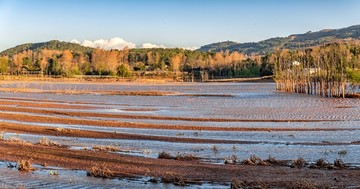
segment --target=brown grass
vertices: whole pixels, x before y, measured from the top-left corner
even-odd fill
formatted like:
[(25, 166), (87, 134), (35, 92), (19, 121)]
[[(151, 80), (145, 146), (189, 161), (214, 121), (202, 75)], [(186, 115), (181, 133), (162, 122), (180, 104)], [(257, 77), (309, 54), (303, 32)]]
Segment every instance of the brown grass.
[(336, 159), (334, 162), (334, 166), (338, 168), (345, 168), (346, 166), (342, 160), (340, 159)]
[(288, 164), (289, 161), (283, 160), (277, 160), (276, 158), (269, 156), (269, 158), (265, 160), (264, 161), (272, 165), (287, 166), (288, 166), (289, 162)]
[(104, 178), (113, 178), (115, 175), (110, 169), (109, 170), (104, 162), (102, 165), (97, 165), (92, 167), (87, 173), (88, 177), (89, 176)]
[(4, 141), (5, 139), (5, 133), (6, 132), (2, 131), (0, 133), (0, 141)]
[(158, 159), (170, 159), (182, 161), (192, 161), (199, 160), (199, 157), (197, 157), (191, 154), (178, 153), (176, 156), (173, 156), (169, 153), (164, 151), (158, 154)]
[(60, 146), (60, 145), (53, 141), (52, 141), (45, 137), (42, 137), (39, 141), (38, 145), (39, 144), (45, 146)]
[(18, 170), (21, 171), (32, 171), (37, 170), (33, 167), (32, 166), (30, 160), (21, 160), (19, 161), (18, 162)]
[(174, 157), (167, 152), (164, 151), (158, 154), (158, 159), (175, 159), (175, 157)]
[(185, 161), (194, 161), (199, 160), (199, 157), (197, 157), (191, 154), (182, 154), (178, 153), (178, 154), (175, 158), (176, 160)]
[(20, 137), (14, 136), (12, 136), (8, 138), (8, 142), (17, 143), (24, 145), (32, 145), (32, 143), (31, 143), (19, 138)]
[(246, 159), (241, 162), (241, 164), (248, 165), (269, 165), (269, 163), (263, 160), (255, 155), (251, 155), (250, 158)]
[(95, 145), (97, 146), (93, 146), (92, 149), (102, 151), (107, 151), (116, 152), (120, 151), (120, 148), (117, 146), (107, 145), (109, 146)]
[(306, 162), (305, 161), (303, 158), (300, 158), (293, 160), (291, 166), (294, 167), (298, 168), (303, 167), (304, 167)]
[(234, 178), (231, 183), (230, 186), (231, 189), (241, 189), (246, 188), (253, 189), (253, 188), (260, 189), (264, 189), (269, 187), (260, 180), (241, 181), (237, 179)]
[(318, 159), (315, 164), (317, 166), (323, 168), (327, 166), (329, 164), (325, 161), (327, 160), (322, 159)]
[(236, 164), (238, 161), (238, 157), (236, 155), (232, 155), (232, 156), (225, 158), (224, 164)]
[(165, 173), (165, 174), (162, 178), (161, 176), (161, 181), (164, 183), (173, 183), (175, 185), (181, 186), (185, 186), (186, 184), (183, 178), (174, 174), (175, 173)]

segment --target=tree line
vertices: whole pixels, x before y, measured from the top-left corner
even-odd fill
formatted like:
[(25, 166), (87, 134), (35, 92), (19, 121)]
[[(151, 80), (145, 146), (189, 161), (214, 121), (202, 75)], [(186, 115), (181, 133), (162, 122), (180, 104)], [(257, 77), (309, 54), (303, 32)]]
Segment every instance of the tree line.
[(262, 58), (259, 56), (250, 56), (236, 52), (223, 51), (215, 53), (185, 50), (176, 48), (174, 49), (136, 49), (110, 50), (93, 49), (92, 51), (88, 52), (65, 50), (50, 50), (45, 48), (38, 50), (25, 50), (19, 53), (0, 57), (0, 74), (18, 75), (32, 73), (46, 75), (70, 77), (76, 75), (106, 75), (128, 77), (140, 72), (156, 72), (179, 73), (191, 73), (195, 70), (203, 70), (210, 76), (215, 78), (220, 77), (226, 78), (237, 77), (252, 77), (259, 76), (263, 74), (271, 74), (271, 70), (262, 64)]
[(279, 90), (325, 96), (344, 96), (359, 90), (360, 76), (360, 46), (355, 42), (337, 42), (304, 49), (292, 50), (283, 49), (264, 56), (243, 54), (236, 51), (232, 52), (228, 50), (214, 53), (210, 52), (193, 51), (176, 48), (172, 49), (136, 49), (110, 50), (93, 49), (85, 51), (69, 50), (52, 50), (44, 48), (37, 50), (26, 50), (0, 57), (0, 74), (18, 75), (32, 73), (43, 75), (70, 77), (77, 75), (105, 75), (125, 77), (135, 77), (145, 73), (162, 73), (164, 77), (176, 75), (187, 75), (192, 77), (199, 73), (211, 79), (222, 78), (251, 77), (274, 75), (277, 89)]
[(290, 92), (303, 93), (314, 95), (318, 95), (326, 97), (345, 97), (346, 95), (350, 95), (359, 91), (360, 77), (360, 46), (353, 42), (349, 43), (340, 43), (338, 42), (300, 50), (280, 50), (266, 57), (268, 63), (273, 65), (274, 69), (276, 85), (276, 89)]

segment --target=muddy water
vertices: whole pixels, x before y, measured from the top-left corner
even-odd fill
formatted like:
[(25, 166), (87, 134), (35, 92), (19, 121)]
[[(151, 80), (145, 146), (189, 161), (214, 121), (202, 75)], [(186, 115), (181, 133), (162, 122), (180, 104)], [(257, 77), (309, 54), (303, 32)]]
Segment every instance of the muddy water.
[[(56, 104), (81, 104), (92, 108), (74, 109), (61, 109), (62, 111), (91, 112), (112, 114), (131, 115), (163, 116), (193, 118), (245, 119), (253, 122), (230, 121), (222, 122), (200, 121), (187, 121), (144, 119), (129, 119), (94, 117), (84, 117), (80, 119), (99, 120), (111, 120), (115, 121), (173, 125), (253, 128), (268, 128), (270, 131), (246, 131), (240, 132), (208, 131), (120, 128), (97, 126), (61, 124), (26, 122), (2, 119), (1, 122), (11, 122), (44, 126), (111, 132), (117, 132), (156, 136), (167, 136), (178, 138), (224, 139), (233, 140), (235, 144), (208, 143), (204, 144), (200, 143), (194, 144), (186, 143), (139, 140), (127, 140), (95, 139), (45, 136), (57, 143), (70, 146), (74, 149), (90, 148), (96, 145), (110, 145), (119, 146), (123, 153), (156, 158), (159, 152), (166, 151), (175, 155), (179, 153), (192, 154), (214, 163), (222, 163), (225, 158), (234, 154), (240, 159), (244, 159), (254, 154), (264, 159), (270, 156), (280, 159), (289, 160), (301, 157), (310, 162), (323, 158), (330, 162), (336, 159), (341, 159), (345, 162), (356, 166), (360, 165), (360, 111), (360, 99), (339, 99), (325, 98), (300, 94), (293, 94), (275, 91), (274, 83), (225, 83), (217, 84), (213, 83), (189, 84), (75, 84), (29, 83), (22, 83), (2, 84), (3, 87), (35, 88), (45, 90), (77, 90), (140, 91), (154, 91), (175, 92), (181, 94), (189, 94), (198, 96), (175, 95), (161, 96), (142, 96), (98, 95), (93, 94), (81, 95), (52, 94), (48, 93), (1, 93), (2, 100), (6, 99), (10, 101), (25, 102), (38, 99), (52, 101)], [(285, 131), (279, 132), (271, 131), (272, 128), (333, 128), (335, 131)], [(20, 138), (35, 143), (44, 136), (19, 134)], [(36, 107), (40, 109), (57, 109), (52, 107)], [(292, 120), (306, 120), (310, 122), (292, 122)], [(288, 120), (288, 122), (276, 122), (272, 120)], [(17, 134), (8, 133), (7, 137)], [(211, 94), (220, 96), (205, 96)], [(239, 145), (239, 141), (245, 143)]]
[[(140, 85), (130, 84), (122, 85), (110, 84), (106, 85), (102, 84), (85, 84), (57, 84), (45, 83), (41, 85), (37, 85), (33, 82), (26, 85), (33, 88), (38, 88), (58, 90), (74, 89), (83, 90), (108, 90), (131, 91), (139, 91), (154, 90), (169, 92), (175, 92), (189, 94), (221, 94), (234, 95), (230, 97), (184, 96), (125, 96), (91, 95), (68, 95), (48, 94), (10, 93), (1, 95), (5, 97), (33, 98), (38, 99), (56, 100), (72, 102), (97, 103), (102, 103), (108, 108), (107, 112), (118, 112), (131, 114), (154, 115), (166, 115), (178, 117), (184, 116), (197, 117), (229, 118), (248, 119), (323, 119), (360, 120), (360, 104), (358, 99), (333, 99), (310, 96), (299, 94), (291, 94), (275, 91), (273, 83), (209, 84), (189, 84), (159, 85)], [(136, 109), (152, 107), (153, 111), (125, 111), (130, 107)]]
[[(20, 172), (14, 168), (7, 168), (8, 162), (0, 162), (0, 188), (51, 188), (55, 189), (70, 188), (96, 189), (105, 188), (142, 188), (146, 189), (159, 188), (184, 188), (170, 184), (166, 184), (160, 183), (156, 184), (149, 182), (150, 177), (144, 177), (134, 178), (130, 180), (128, 179), (105, 179), (90, 177), (86, 177), (86, 171), (74, 170), (69, 170), (63, 169), (59, 167), (43, 167), (39, 165), (34, 166), (37, 170), (31, 173), (27, 172)], [(207, 188), (228, 188), (224, 185), (206, 184), (202, 184), (204, 185), (188, 186), (188, 188), (200, 188), (198, 189)], [(14, 162), (10, 162), (13, 166), (17, 164)], [(55, 173), (55, 172), (59, 175), (53, 175), (49, 173)]]

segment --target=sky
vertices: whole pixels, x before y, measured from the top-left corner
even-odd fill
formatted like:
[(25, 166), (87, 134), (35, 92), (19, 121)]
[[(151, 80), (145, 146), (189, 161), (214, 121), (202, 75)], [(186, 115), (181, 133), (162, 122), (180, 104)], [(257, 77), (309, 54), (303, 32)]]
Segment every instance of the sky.
[(25, 43), (45, 42), (50, 40), (71, 41), (85, 45), (107, 49), (111, 48), (136, 47), (178, 47), (192, 49), (211, 43), (229, 40), (239, 42), (255, 42), (274, 37), (283, 37), (295, 34), (324, 29), (335, 29), (360, 24), (360, 0), (354, 0), (0, 0), (0, 51)]

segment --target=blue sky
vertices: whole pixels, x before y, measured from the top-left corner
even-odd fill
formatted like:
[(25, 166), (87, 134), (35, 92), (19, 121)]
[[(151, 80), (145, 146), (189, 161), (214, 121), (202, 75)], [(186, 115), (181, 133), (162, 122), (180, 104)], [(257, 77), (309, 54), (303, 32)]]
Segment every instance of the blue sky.
[(4, 50), (19, 44), (30, 42), (41, 42), (56, 39), (63, 41), (70, 41), (75, 39), (81, 42), (85, 40), (94, 41), (100, 39), (120, 38), (127, 42), (140, 46), (145, 43), (149, 43), (169, 47), (198, 47), (210, 43), (228, 40), (240, 42), (249, 42), (258, 41), (273, 37), (281, 37), (296, 33), (304, 33), (308, 31), (315, 31), (327, 28), (340, 28), (360, 24), (360, 1), (356, 0), (97, 0), (0, 0), (0, 51)]

